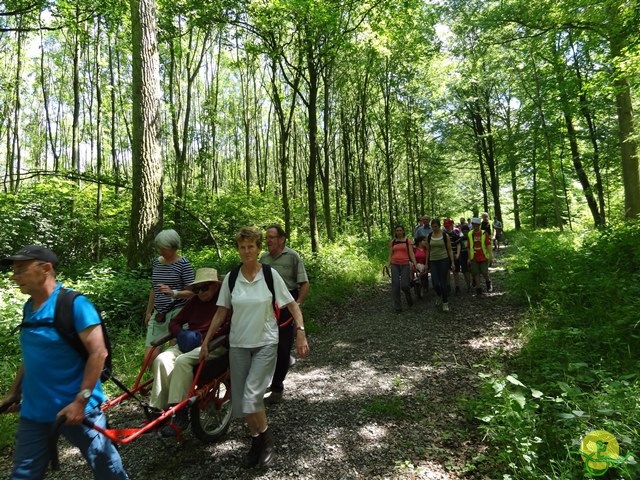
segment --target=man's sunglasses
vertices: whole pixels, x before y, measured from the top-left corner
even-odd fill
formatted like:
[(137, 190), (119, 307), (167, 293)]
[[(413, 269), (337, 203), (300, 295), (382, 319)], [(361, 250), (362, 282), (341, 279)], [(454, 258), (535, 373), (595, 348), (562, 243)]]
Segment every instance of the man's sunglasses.
[(197, 285), (193, 287), (192, 288), (192, 292), (196, 294), (208, 290), (212, 284), (213, 283), (206, 283), (204, 284)]

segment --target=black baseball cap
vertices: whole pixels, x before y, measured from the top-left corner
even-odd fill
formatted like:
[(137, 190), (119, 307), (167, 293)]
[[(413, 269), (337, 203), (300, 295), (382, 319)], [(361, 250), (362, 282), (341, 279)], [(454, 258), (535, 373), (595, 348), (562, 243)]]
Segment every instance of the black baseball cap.
[(2, 264), (7, 265), (15, 261), (34, 260), (38, 260), (49, 263), (52, 263), (54, 267), (58, 265), (58, 258), (55, 253), (43, 246), (39, 245), (28, 245), (19, 250), (17, 253), (2, 260)]

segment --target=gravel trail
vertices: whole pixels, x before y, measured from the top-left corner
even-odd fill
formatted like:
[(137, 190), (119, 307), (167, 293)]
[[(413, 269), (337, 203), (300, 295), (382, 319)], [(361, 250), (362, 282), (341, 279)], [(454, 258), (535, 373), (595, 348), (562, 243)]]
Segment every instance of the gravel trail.
[[(308, 334), (311, 356), (292, 367), (285, 383), (284, 402), (268, 409), (268, 420), (276, 439), (276, 456), (272, 468), (265, 471), (245, 470), (240, 467), (248, 442), (247, 431), (240, 421), (235, 420), (226, 436), (219, 443), (204, 445), (189, 432), (184, 446), (149, 434), (121, 448), (121, 454), (132, 479), (182, 480), (213, 479), (416, 479), (489, 479), (488, 474), (471, 467), (473, 459), (486, 452), (476, 421), (469, 417), (465, 404), (478, 388), (479, 366), (487, 356), (498, 351), (508, 352), (516, 347), (511, 336), (518, 310), (505, 301), (498, 258), (497, 268), (492, 269), (495, 291), (480, 300), (467, 293), (450, 297), (451, 312), (444, 313), (435, 307), (433, 292), (399, 314), (392, 313), (389, 284), (384, 282), (314, 320), (321, 328), (319, 332)], [(61, 470), (46, 477), (53, 479), (91, 479), (90, 474), (79, 454), (60, 441)], [(112, 424), (121, 427), (135, 425), (143, 416), (131, 406), (112, 410)], [(9, 451), (0, 456), (0, 474), (5, 478), (10, 464)]]

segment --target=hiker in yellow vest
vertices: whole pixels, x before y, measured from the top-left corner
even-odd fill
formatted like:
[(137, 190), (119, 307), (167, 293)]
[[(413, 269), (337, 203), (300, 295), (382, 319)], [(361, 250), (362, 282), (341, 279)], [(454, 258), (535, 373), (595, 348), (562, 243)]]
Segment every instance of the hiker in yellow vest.
[(490, 236), (485, 231), (481, 230), (481, 225), (482, 221), (478, 217), (474, 217), (471, 222), (473, 226), (473, 230), (469, 232), (468, 236), (469, 240), (469, 261), (471, 273), (474, 278), (477, 296), (481, 296), (483, 293), (480, 282), (480, 274), (485, 278), (487, 292), (491, 292), (493, 288), (489, 276), (489, 267), (492, 262), (492, 241)]

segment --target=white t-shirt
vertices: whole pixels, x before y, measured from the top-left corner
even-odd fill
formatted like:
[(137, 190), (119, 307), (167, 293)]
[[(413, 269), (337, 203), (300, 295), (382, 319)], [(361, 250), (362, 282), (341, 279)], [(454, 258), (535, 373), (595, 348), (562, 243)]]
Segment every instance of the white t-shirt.
[[(278, 343), (279, 333), (272, 306), (272, 296), (265, 281), (262, 268), (252, 282), (248, 282), (240, 270), (231, 297), (228, 284), (229, 275), (225, 276), (216, 305), (233, 309), (229, 338), (231, 347), (252, 348)], [(294, 301), (279, 273), (272, 268), (275, 295), (277, 305), (281, 308)]]

